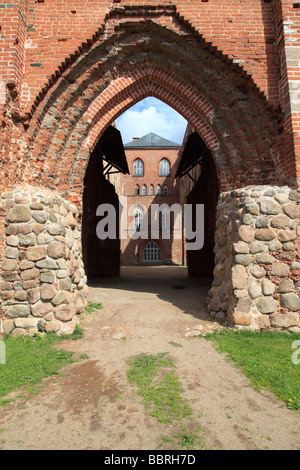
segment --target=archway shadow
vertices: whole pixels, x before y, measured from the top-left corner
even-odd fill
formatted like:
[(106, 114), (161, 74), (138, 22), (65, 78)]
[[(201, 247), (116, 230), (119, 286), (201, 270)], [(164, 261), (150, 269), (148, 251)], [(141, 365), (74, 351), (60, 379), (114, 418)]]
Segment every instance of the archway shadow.
[[(206, 306), (207, 295), (213, 279), (209, 277), (199, 278), (189, 276), (187, 268), (182, 266), (170, 266), (123, 266), (119, 277), (101, 278), (88, 281), (89, 291), (89, 300), (93, 300), (96, 296), (99, 298), (99, 288), (101, 297), (101, 290), (107, 290), (112, 298), (118, 296), (119, 299), (123, 293), (133, 293), (132, 301), (141, 302), (146, 302), (153, 296), (176, 307), (185, 314), (189, 314), (199, 320), (206, 321), (212, 321)], [(153, 307), (149, 303), (149, 316)], [(140, 297), (133, 297), (137, 294), (144, 294)], [(162, 315), (163, 313), (163, 303), (162, 305)]]

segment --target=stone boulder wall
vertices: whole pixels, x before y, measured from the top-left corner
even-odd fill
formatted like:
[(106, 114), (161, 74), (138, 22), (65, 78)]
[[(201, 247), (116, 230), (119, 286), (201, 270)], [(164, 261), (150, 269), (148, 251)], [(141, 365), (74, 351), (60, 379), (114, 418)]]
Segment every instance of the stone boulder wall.
[(11, 192), (3, 193), (0, 202), (0, 210), (6, 214), (6, 218), (3, 259), (1, 263), (1, 270), (0, 293), (2, 301), (2, 332), (16, 336), (31, 334), (38, 332), (54, 332), (60, 334), (73, 332), (77, 322), (77, 315), (83, 312), (86, 302), (87, 288), (81, 253), (81, 225), (78, 221), (78, 212), (77, 208), (56, 194), (44, 191), (40, 192), (35, 188), (16, 189)]
[(290, 329), (300, 332), (300, 266), (299, 251), (300, 241), (299, 212), (300, 191), (291, 189), (287, 187), (251, 186), (221, 194), (218, 201), (215, 240), (215, 264), (213, 285), (209, 292), (208, 305), (209, 311), (218, 318), (226, 317), (232, 324), (253, 329)]

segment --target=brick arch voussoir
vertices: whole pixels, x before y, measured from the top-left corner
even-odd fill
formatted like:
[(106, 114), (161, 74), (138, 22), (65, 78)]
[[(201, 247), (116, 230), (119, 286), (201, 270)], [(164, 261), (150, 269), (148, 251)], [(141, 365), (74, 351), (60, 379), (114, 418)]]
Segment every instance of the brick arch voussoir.
[[(124, 88), (123, 92), (117, 94), (113, 94), (108, 106), (105, 108), (99, 108), (92, 118), (91, 129), (87, 137), (85, 145), (93, 150), (99, 139), (106, 128), (128, 109), (136, 103), (149, 96), (154, 96), (167, 104), (184, 117), (195, 130), (197, 130), (202, 137), (210, 151), (214, 154), (220, 147), (220, 142), (213, 129), (209, 124), (207, 120), (208, 116), (200, 110), (195, 101), (194, 105), (190, 102), (185, 100), (183, 96), (176, 95), (176, 92), (165, 87), (161, 83), (157, 84), (152, 82), (137, 82), (134, 87), (129, 90)], [(203, 111), (212, 110), (206, 102)]]
[(107, 103), (106, 107), (99, 108), (93, 117), (91, 124), (91, 129), (87, 138), (86, 145), (93, 149), (106, 126), (110, 123), (112, 119), (115, 120), (125, 111), (139, 101), (151, 95), (159, 99), (167, 104), (184, 117), (193, 127), (196, 126), (197, 122), (201, 122), (202, 126), (202, 131), (205, 138), (210, 141), (211, 151), (219, 147), (219, 141), (208, 123), (209, 113), (207, 113), (207, 109), (211, 112), (214, 110), (203, 100), (199, 99), (204, 105), (203, 107), (198, 105), (198, 100), (188, 100), (183, 96), (179, 96), (176, 91), (166, 87), (163, 83), (154, 83), (152, 81), (148, 83), (136, 82), (130, 89), (125, 88), (119, 93), (112, 95), (111, 100)]
[[(212, 132), (211, 126), (207, 125), (215, 111), (212, 105), (196, 90), (187, 83), (183, 83), (176, 77), (157, 67), (144, 67), (130, 74), (122, 74), (119, 78), (123, 84), (117, 83), (117, 88), (113, 88), (118, 78), (113, 79), (100, 97), (97, 97), (80, 119), (81, 124), (85, 120), (87, 129), (96, 125), (90, 132), (89, 138), (91, 148), (107, 126), (123, 112), (142, 98), (150, 95), (155, 96), (171, 106), (186, 118), (205, 140), (209, 148), (214, 151), (219, 164), (215, 165), (220, 169), (220, 175), (224, 175), (227, 181), (234, 181), (236, 187), (247, 173), (247, 158), (240, 158), (232, 139), (228, 143), (228, 138), (223, 138), (219, 135), (217, 139), (213, 134), (217, 134), (217, 128)], [(74, 132), (68, 131), (70, 146), (66, 145), (65, 153), (69, 158), (71, 154), (76, 165), (78, 159), (82, 161), (82, 151), (74, 151)], [(62, 146), (66, 133), (60, 128), (48, 150), (49, 154), (59, 154), (59, 145)], [(233, 129), (232, 135), (237, 130), (237, 136), (242, 134), (238, 127), (240, 121), (236, 118), (229, 122), (227, 127)], [(77, 149), (83, 145), (85, 131), (80, 130), (81, 137), (77, 141)], [(58, 167), (66, 168), (66, 159), (61, 158), (56, 161)], [(220, 145), (223, 141), (223, 152), (216, 152), (216, 148)], [(137, 85), (146, 88), (141, 91)], [(249, 143), (249, 150), (248, 155), (252, 154)], [(185, 102), (181, 96), (186, 96)], [(245, 149), (248, 147), (243, 143)], [(78, 158), (75, 153), (79, 154)]]
[[(266, 106), (271, 107), (263, 91), (259, 89), (249, 72), (233, 58), (231, 58), (219, 48), (206, 39), (204, 35), (195, 29), (190, 22), (177, 9), (177, 5), (156, 5), (154, 9), (148, 5), (124, 5), (121, 9), (117, 3), (111, 7), (106, 14), (103, 22), (91, 37), (86, 38), (77, 49), (71, 53), (58, 65), (56, 69), (37, 95), (31, 107), (30, 111), (26, 113), (28, 119), (32, 119), (41, 104), (49, 94), (49, 91), (70, 71), (74, 70), (82, 58), (86, 57), (100, 44), (111, 40), (115, 36), (119, 36), (128, 21), (132, 32), (136, 28), (141, 28), (143, 24), (147, 29), (151, 22), (163, 32), (167, 30), (171, 33), (181, 36), (187, 35), (190, 42), (192, 37), (197, 44), (226, 65), (230, 69), (239, 75), (243, 81), (251, 81), (251, 86), (264, 102)], [(158, 19), (161, 14), (163, 18), (163, 24), (160, 24)], [(145, 21), (140, 21), (144, 14), (148, 17)], [(166, 18), (171, 23), (167, 26)]]
[[(204, 115), (206, 119), (210, 120), (210, 115), (216, 114), (216, 103), (215, 108), (209, 103), (199, 91), (193, 88), (187, 83), (182, 82), (175, 74), (171, 74), (164, 70), (157, 67), (150, 67), (150, 73), (148, 68), (144, 68), (144, 70), (132, 73), (129, 79), (124, 73), (124, 76), (120, 77), (119, 83), (115, 84), (114, 83), (105, 90), (105, 99), (102, 95), (96, 99), (89, 109), (87, 115), (89, 120), (98, 120), (100, 116), (99, 111), (97, 115), (97, 108), (103, 109), (108, 108), (114, 93), (118, 93), (122, 87), (128, 84), (128, 90), (130, 86), (134, 86), (135, 81), (140, 80), (140, 81), (147, 80), (157, 81), (161, 87), (165, 85), (166, 88), (172, 88), (179, 96), (184, 95), (189, 97), (190, 101), (193, 100), (193, 107), (198, 109), (201, 115)], [(255, 141), (255, 139), (247, 137), (252, 126), (252, 122), (248, 120), (247, 125), (247, 132), (241, 130), (242, 128), (239, 129), (239, 136), (243, 132), (245, 141), (247, 139), (249, 148)], [(235, 122), (231, 124), (232, 129), (236, 128), (236, 122), (241, 126), (242, 117), (235, 119)], [(245, 147), (245, 142), (242, 146)], [(221, 107), (221, 100), (219, 104)], [(253, 154), (253, 147), (251, 152)]]
[[(55, 80), (60, 79), (48, 97), (43, 96), (48, 93), (45, 89), (38, 101), (44, 101), (45, 105), (40, 107), (40, 116), (45, 115), (46, 111), (51, 108), (53, 100), (60, 99), (62, 92), (68, 85), (73, 86), (68, 83), (69, 77), (78, 74), (77, 69), (81, 67), (83, 62), (89, 58), (89, 55), (94, 53), (96, 48), (104, 44), (109, 40), (111, 45), (121, 37), (124, 32), (116, 32), (103, 42), (102, 36), (99, 31), (94, 35), (93, 40), (88, 40), (86, 46), (71, 57), (75, 60), (66, 59), (66, 63), (64, 67), (60, 67), (58, 71), (55, 75)], [(194, 30), (194, 39), (201, 48), (209, 53), (213, 59), (224, 63), (230, 72), (243, 78), (243, 80), (250, 81), (252, 80), (241, 67), (229, 60), (227, 56), (223, 57), (221, 52), (211, 47), (211, 44), (206, 44), (205, 39), (198, 37)], [(134, 34), (136, 29), (140, 31), (143, 27), (147, 29), (152, 21), (156, 29), (156, 33), (159, 31), (163, 39), (167, 34), (171, 34), (173, 40), (177, 35), (177, 39), (182, 41), (181, 32), (175, 32), (176, 28), (172, 31), (167, 28), (157, 24), (154, 18), (145, 22), (135, 21), (136, 25), (132, 25), (132, 10), (129, 14), (130, 20), (130, 34)], [(186, 25), (188, 34), (192, 32), (186, 23), (183, 18), (179, 17), (176, 12), (176, 7), (174, 11), (168, 7), (166, 13), (172, 17), (176, 18), (176, 22), (182, 23)], [(109, 13), (105, 21), (109, 22), (114, 15), (114, 10)], [(125, 23), (121, 23), (119, 27), (114, 24), (114, 30), (123, 29)], [(118, 19), (117, 24), (122, 15), (119, 10), (117, 14)], [(34, 120), (36, 124), (40, 119), (37, 115)], [(124, 14), (124, 18), (126, 17), (125, 6)], [(176, 76), (172, 79), (176, 82)], [(252, 88), (256, 88), (252, 82)], [(93, 68), (93, 64), (89, 67)], [(50, 92), (50, 84), (48, 89)]]
[[(231, 186), (233, 181), (231, 177), (232, 170), (224, 157), (224, 153), (226, 153), (226, 149), (220, 151), (220, 143), (213, 131), (210, 127), (199, 114), (199, 112), (192, 110), (189, 104), (168, 90), (163, 90), (162, 87), (157, 87), (156, 91), (151, 85), (144, 83), (136, 87), (133, 94), (125, 95), (121, 106), (116, 97), (112, 105), (111, 109), (114, 113), (108, 113), (98, 120), (99, 114), (97, 116), (96, 122), (90, 134), (92, 141), (81, 147), (80, 154), (85, 147), (92, 150), (99, 139), (107, 127), (114, 122), (116, 118), (126, 110), (137, 102), (148, 96), (153, 96), (171, 105), (186, 118), (191, 125), (203, 138), (211, 152), (215, 161), (220, 181), (220, 186), (225, 189)], [(83, 158), (79, 158), (76, 162), (77, 167), (76, 170), (70, 169), (70, 175), (76, 175), (77, 181), (83, 178), (88, 161)], [(70, 188), (74, 186), (72, 179), (69, 178)], [(235, 185), (238, 183), (235, 180)], [(78, 166), (78, 160), (80, 163)]]
[[(184, 84), (169, 74), (156, 68), (147, 67), (146, 69), (138, 71), (126, 77), (119, 77), (122, 82), (122, 87), (117, 79), (113, 80), (109, 87), (105, 89), (103, 96), (98, 96), (85, 113), (84, 119), (91, 121), (89, 134), (86, 143), (91, 150), (106, 128), (121, 114), (135, 103), (148, 96), (154, 96), (168, 104), (185, 117), (190, 124), (198, 131), (214, 156), (218, 173), (223, 181), (220, 181), (222, 187), (229, 186), (234, 182), (234, 187), (241, 185), (246, 172), (245, 168), (246, 160), (240, 159), (231, 142), (221, 146), (223, 151), (219, 151), (222, 139), (218, 139), (208, 120), (210, 113), (214, 111), (211, 105), (195, 90), (187, 84)], [(73, 176), (69, 180), (72, 187), (74, 177), (78, 178), (78, 174), (84, 174), (83, 168), (87, 163), (81, 156), (72, 160), (74, 164), (69, 173)], [(230, 150), (229, 154), (234, 155), (231, 163), (231, 158), (224, 158), (227, 146)], [(183, 90), (187, 91), (186, 95), (189, 99), (183, 100)], [(78, 165), (78, 159), (80, 163), (78, 168), (74, 170), (75, 164)], [(233, 120), (232, 127), (236, 126), (237, 121)], [(154, 75), (158, 82), (154, 81)], [(65, 161), (62, 165), (65, 169)], [(172, 90), (168, 89), (172, 86)]]
[(125, 91), (128, 95), (130, 90), (133, 90), (131, 95), (135, 94), (134, 90), (138, 85), (151, 83), (154, 90), (155, 86), (161, 89), (172, 91), (172, 98), (167, 103), (181, 114), (181, 108), (176, 104), (180, 101), (178, 97), (184, 97), (194, 109), (198, 111), (205, 119), (209, 121), (214, 111), (213, 106), (206, 100), (204, 96), (200, 93), (188, 83), (184, 83), (178, 78), (164, 70), (155, 67), (151, 68), (147, 67), (142, 73), (138, 72), (133, 72), (129, 79), (127, 74), (121, 74), (117, 80), (113, 81), (109, 87), (93, 102), (86, 113), (86, 117), (90, 122), (95, 123), (98, 121), (106, 108), (112, 108), (111, 103), (117, 95)]
[[(202, 137), (213, 156), (220, 176), (223, 174), (227, 181), (233, 180), (237, 185), (239, 178), (242, 182), (243, 169), (245, 162), (241, 159), (235, 158), (234, 164), (234, 168), (232, 168), (230, 155), (227, 150), (227, 144), (210, 121), (215, 112), (213, 108), (204, 98), (200, 93), (188, 85), (183, 83), (164, 72), (165, 78), (170, 78), (171, 80), (165, 82), (161, 80), (157, 84), (151, 75), (149, 82), (142, 80), (137, 80), (121, 90), (116, 93), (116, 89), (104, 94), (106, 101), (104, 107), (104, 101), (100, 97), (92, 104), (87, 113), (91, 121), (91, 129), (87, 137), (86, 144), (92, 150), (101, 136), (105, 129), (125, 111), (139, 101), (148, 96), (154, 96), (169, 105), (185, 118), (189, 123)], [(176, 80), (179, 86), (177, 90), (174, 86)], [(233, 178), (229, 177), (234, 174)], [(229, 147), (232, 149), (233, 145)]]
[[(105, 115), (98, 114), (99, 121), (91, 132), (90, 142), (95, 142), (109, 123), (133, 104), (141, 99), (141, 91), (136, 87), (135, 82), (148, 83), (159, 83), (160, 91), (152, 91), (152, 95), (166, 102), (183, 115), (206, 140), (206, 133), (205, 124), (209, 123), (209, 113), (215, 113), (217, 109), (207, 102), (199, 91), (195, 90), (187, 83), (180, 82), (176, 74), (170, 75), (164, 70), (150, 66), (138, 69), (134, 72), (136, 76), (132, 78), (133, 84), (127, 84), (127, 91), (132, 87), (130, 94), (126, 97), (127, 103), (116, 102), (112, 96), (106, 96), (106, 103), (96, 103), (94, 107), (107, 111)], [(60, 124), (65, 126), (69, 118), (74, 112), (84, 108), (84, 101), (78, 108), (78, 102), (69, 107), (67, 117), (63, 117), (64, 110), (68, 108), (68, 103), (71, 99), (72, 92), (75, 87), (74, 83), (67, 84), (68, 80), (62, 77), (63, 86), (67, 87), (65, 92), (59, 95), (59, 99), (48, 97), (47, 104), (49, 110), (46, 121), (52, 120), (54, 130), (50, 130), (45, 126), (41, 128), (36, 140), (33, 154), (37, 154), (41, 149), (45, 149), (45, 154), (55, 155), (57, 167), (65, 169), (66, 159), (61, 158), (62, 154), (68, 154), (73, 156), (73, 161), (82, 160), (80, 148), (84, 140), (85, 131), (81, 132), (81, 136), (76, 138), (78, 143), (74, 142), (74, 137), (79, 127), (82, 131), (82, 124), (86, 118), (86, 130), (90, 127), (89, 119), (93, 120), (92, 116), (80, 115), (78, 121), (71, 122), (71, 128), (67, 130), (60, 128)], [(232, 131), (229, 138), (220, 136), (220, 131), (217, 138), (218, 144), (214, 140), (207, 137), (207, 145), (220, 145), (222, 141), (223, 149), (228, 149), (225, 157), (228, 167), (225, 173), (229, 179), (231, 173), (228, 166), (236, 167), (234, 181), (238, 181), (251, 170), (251, 162), (248, 163), (247, 154), (252, 154), (256, 140), (264, 140), (256, 132), (257, 139), (253, 139), (251, 133), (252, 122), (249, 122), (247, 133), (241, 126), (241, 120), (238, 116), (230, 122), (230, 117), (226, 117), (228, 126)], [(185, 101), (190, 104), (190, 108), (183, 113), (184, 106), (177, 110), (178, 96), (185, 96)], [(238, 148), (248, 149), (244, 154), (245, 158), (239, 158)], [(56, 123), (52, 111), (54, 105), (58, 111), (58, 118)], [(224, 165), (224, 156), (219, 152), (218, 157)], [(218, 135), (217, 128), (215, 124), (213, 134)], [(126, 80), (131, 74), (125, 75), (121, 79)], [(170, 88), (175, 89), (175, 93), (171, 95)], [(52, 167), (52, 163), (47, 155), (47, 160)], [(79, 77), (78, 82), (83, 82), (83, 78)], [(241, 135), (246, 143), (242, 144)], [(248, 101), (251, 108), (251, 96)], [(197, 108), (198, 116), (194, 115)], [(106, 93), (110, 86), (105, 88)], [(111, 82), (115, 81), (112, 76)], [(119, 114), (115, 113), (117, 109)]]
[[(223, 152), (218, 151), (222, 140), (217, 138), (215, 133), (208, 121), (214, 109), (199, 92), (186, 83), (182, 83), (179, 79), (156, 67), (149, 67), (139, 70), (130, 75), (121, 76), (122, 86), (113, 79), (110, 84), (104, 91), (90, 106), (80, 120), (86, 122), (86, 129), (91, 128), (87, 141), (90, 150), (110, 123), (111, 123), (128, 108), (145, 97), (154, 96), (170, 105), (184, 117), (196, 129), (212, 152), (221, 181), (222, 188), (226, 183), (230, 185), (230, 181), (234, 181), (236, 187), (242, 181), (245, 171), (243, 171), (246, 161), (235, 157), (233, 169), (229, 158), (226, 154), (226, 146), (223, 141)], [(83, 143), (83, 137), (73, 145), (66, 146), (65, 152), (60, 152), (64, 142), (66, 133), (63, 129), (58, 129), (48, 151), (48, 155), (56, 155), (55, 168), (58, 175), (56, 181), (46, 180), (45, 174), (41, 175), (47, 185), (52, 183), (52, 187), (57, 184), (66, 191), (66, 187), (70, 192), (73, 187), (80, 188), (80, 179), (84, 174), (84, 168), (88, 162), (87, 153), (83, 156), (84, 150), (77, 152), (73, 148), (81, 148)], [(48, 157), (45, 167), (47, 171), (53, 166), (53, 161)], [(69, 130), (69, 141), (72, 142), (74, 134)], [(232, 127), (236, 126), (235, 120)], [(38, 147), (41, 142), (37, 141)]]

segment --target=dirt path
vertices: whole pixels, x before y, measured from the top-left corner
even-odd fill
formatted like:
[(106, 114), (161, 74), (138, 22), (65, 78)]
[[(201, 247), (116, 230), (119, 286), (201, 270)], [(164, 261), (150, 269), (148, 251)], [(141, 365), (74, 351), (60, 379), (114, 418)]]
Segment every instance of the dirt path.
[[(122, 278), (103, 281), (101, 290), (96, 285), (90, 288), (90, 300), (102, 302), (104, 309), (86, 317), (82, 325), (86, 331), (83, 340), (63, 342), (63, 349), (76, 350), (76, 355), (87, 354), (89, 358), (69, 366), (57, 377), (48, 378), (45, 385), (39, 395), (32, 397), (24, 404), (16, 403), (0, 412), (0, 449), (93, 449), (116, 450), (182, 450), (177, 436), (183, 429), (200, 437), (196, 448), (219, 449), (300, 449), (300, 433), (299, 414), (287, 409), (269, 393), (258, 393), (249, 386), (247, 379), (225, 360), (205, 338), (190, 336), (190, 332), (198, 328), (203, 333), (211, 328), (204, 307), (208, 284), (200, 286), (200, 280), (188, 280), (184, 268), (124, 268)], [(174, 358), (176, 370), (184, 389), (184, 396), (189, 400), (194, 412), (191, 419), (176, 425), (161, 424), (148, 415), (134, 384), (128, 382), (126, 361), (129, 357), (143, 352), (148, 353), (169, 352)], [(179, 343), (183, 347), (175, 347), (172, 343)]]

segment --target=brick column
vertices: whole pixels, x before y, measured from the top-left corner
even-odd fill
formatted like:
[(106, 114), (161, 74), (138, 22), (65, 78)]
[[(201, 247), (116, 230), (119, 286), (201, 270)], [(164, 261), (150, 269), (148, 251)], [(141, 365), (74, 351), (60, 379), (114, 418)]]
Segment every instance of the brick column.
[(276, 35), (276, 42), (280, 75), (279, 80), (280, 103), (284, 116), (283, 126), (284, 128), (284, 137), (285, 143), (283, 156), (287, 179), (292, 186), (300, 183), (300, 3), (289, 0), (274, 0), (274, 19)]

